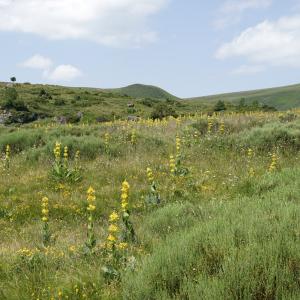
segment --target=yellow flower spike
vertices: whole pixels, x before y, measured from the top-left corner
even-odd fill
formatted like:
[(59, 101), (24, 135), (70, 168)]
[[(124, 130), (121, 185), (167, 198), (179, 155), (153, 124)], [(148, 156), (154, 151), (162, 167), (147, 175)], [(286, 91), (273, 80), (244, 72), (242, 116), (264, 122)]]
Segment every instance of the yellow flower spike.
[(154, 180), (154, 178), (153, 173), (151, 169), (151, 168), (148, 167), (147, 170), (147, 174), (148, 180), (151, 184)]
[(253, 151), (250, 147), (247, 152), (248, 158), (252, 158), (254, 153), (253, 152)]
[(42, 200), (41, 206), (42, 208), (41, 213), (42, 211), (42, 221), (44, 222), (48, 222), (49, 209), (48, 208), (48, 199), (47, 197), (43, 197)]
[(68, 148), (66, 145), (64, 148), (64, 152), (63, 157), (64, 155), (64, 160), (67, 161), (68, 159)]
[(269, 172), (272, 172), (276, 170), (277, 168), (278, 161), (278, 157), (276, 153), (273, 153), (271, 159), (271, 163), (269, 167)]
[(109, 144), (110, 137), (109, 133), (105, 133), (104, 138), (104, 143), (106, 148), (108, 148)]
[(175, 169), (176, 165), (174, 156), (172, 155), (170, 155), (169, 165), (171, 174), (174, 175), (175, 173)]
[(127, 209), (128, 204), (129, 190), (130, 186), (128, 182), (125, 180), (122, 184), (121, 193), (122, 191), (121, 196), (121, 207), (123, 212), (125, 212)]
[(55, 159), (58, 163), (60, 161), (61, 155), (61, 143), (57, 142), (56, 141), (55, 146), (53, 151), (54, 153)]
[(255, 176), (255, 172), (253, 168), (251, 167), (249, 171), (249, 175), (251, 179), (252, 178)]
[(225, 125), (223, 120), (220, 124), (219, 130), (220, 134), (224, 134), (225, 130)]
[(213, 122), (212, 117), (209, 116), (208, 119), (207, 133), (210, 134), (211, 134), (213, 125)]
[(10, 145), (8, 145), (6, 146), (5, 159), (8, 160), (9, 160), (10, 156), (10, 150), (11, 152), (10, 147)]
[(131, 144), (134, 145), (136, 144), (136, 132), (134, 129), (131, 134)]
[(87, 247), (91, 252), (94, 247), (95, 247), (96, 243), (96, 239), (93, 230), (94, 225), (93, 222), (93, 212), (96, 210), (95, 199), (96, 201), (95, 190), (90, 186), (87, 191), (87, 201), (88, 203), (87, 208), (86, 208), (89, 214), (88, 215), (88, 227), (87, 225), (88, 231), (88, 236), (86, 244)]

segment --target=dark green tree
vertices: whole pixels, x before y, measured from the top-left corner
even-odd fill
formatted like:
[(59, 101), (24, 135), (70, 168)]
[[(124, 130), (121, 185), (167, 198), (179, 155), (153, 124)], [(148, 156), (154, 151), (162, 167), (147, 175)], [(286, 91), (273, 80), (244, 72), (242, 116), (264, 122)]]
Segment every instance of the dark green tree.
[(217, 112), (224, 111), (226, 110), (226, 106), (224, 102), (225, 101), (220, 100), (215, 104), (214, 109), (214, 111)]

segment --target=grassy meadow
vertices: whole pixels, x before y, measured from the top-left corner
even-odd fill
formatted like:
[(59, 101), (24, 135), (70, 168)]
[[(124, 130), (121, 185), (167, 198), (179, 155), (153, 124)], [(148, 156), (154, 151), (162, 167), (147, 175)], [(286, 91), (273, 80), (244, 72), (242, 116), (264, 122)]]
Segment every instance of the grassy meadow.
[(0, 127), (1, 168), (0, 175), (0, 299), (193, 299), (256, 299), (300, 299), (300, 110), (285, 112), (222, 113), (209, 116), (203, 114), (158, 120), (142, 119), (136, 122), (117, 120), (100, 124), (84, 122), (62, 125), (42, 121), (20, 126)]

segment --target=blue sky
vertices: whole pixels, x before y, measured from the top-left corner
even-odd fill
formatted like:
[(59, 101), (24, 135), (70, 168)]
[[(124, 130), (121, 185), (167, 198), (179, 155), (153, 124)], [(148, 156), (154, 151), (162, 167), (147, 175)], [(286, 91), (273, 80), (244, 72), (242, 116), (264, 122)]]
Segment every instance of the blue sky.
[(1, 65), (0, 80), (5, 81), (14, 74), (20, 82), (45, 83), (78, 86), (87, 86), (107, 88), (124, 86), (134, 83), (140, 83), (157, 85), (180, 97), (187, 97), (300, 83), (300, 0), (215, 0), (209, 1), (191, 0), (18, 0), (0, 0), (0, 59)]

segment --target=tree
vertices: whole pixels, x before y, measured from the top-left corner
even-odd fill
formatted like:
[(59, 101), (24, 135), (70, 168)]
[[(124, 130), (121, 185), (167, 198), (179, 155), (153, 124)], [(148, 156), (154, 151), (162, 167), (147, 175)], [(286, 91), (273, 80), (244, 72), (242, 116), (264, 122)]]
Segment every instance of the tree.
[(12, 83), (15, 83), (16, 81), (16, 77), (11, 77), (10, 79)]
[(217, 112), (224, 111), (226, 110), (226, 106), (224, 102), (225, 101), (220, 100), (215, 104), (214, 111)]

